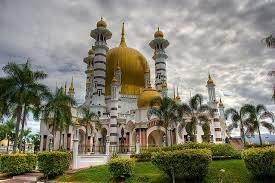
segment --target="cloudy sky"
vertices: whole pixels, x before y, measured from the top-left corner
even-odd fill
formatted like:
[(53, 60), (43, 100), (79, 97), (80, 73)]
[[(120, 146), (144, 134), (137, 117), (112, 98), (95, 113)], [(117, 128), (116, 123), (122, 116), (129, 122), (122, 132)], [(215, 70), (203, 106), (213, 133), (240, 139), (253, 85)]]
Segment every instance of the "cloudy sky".
[[(190, 91), (206, 95), (206, 84), (208, 72), (211, 73), (218, 90), (217, 95), (223, 98), (226, 107), (236, 107), (245, 103), (262, 103), (272, 107), (272, 79), (266, 75), (270, 70), (275, 69), (275, 49), (266, 48), (260, 41), (271, 32), (275, 33), (275, 2), (268, 0), (177, 0), (170, 1), (164, 0), (138, 0), (134, 1), (104, 0), (46, 0), (0, 0), (0, 68), (10, 61), (24, 62), (28, 57), (34, 67), (48, 72), (49, 76), (44, 82), (54, 89), (56, 84), (63, 85), (65, 81), (70, 82), (72, 75), (74, 78), (77, 98), (80, 103), (84, 101), (85, 89), (85, 65), (82, 60), (86, 56), (94, 41), (89, 36), (90, 30), (94, 29), (101, 16), (108, 21), (108, 28), (113, 32), (113, 37), (108, 43), (111, 48), (119, 44), (122, 21), (125, 21), (126, 37), (127, 45), (140, 51), (147, 59), (153, 72), (154, 61), (151, 59), (153, 52), (148, 45), (158, 25), (165, 34), (165, 38), (169, 40), (170, 45), (167, 49), (168, 59), (168, 85), (172, 94), (172, 87), (178, 86), (182, 100), (188, 100)], [(0, 71), (0, 77), (4, 72)]]

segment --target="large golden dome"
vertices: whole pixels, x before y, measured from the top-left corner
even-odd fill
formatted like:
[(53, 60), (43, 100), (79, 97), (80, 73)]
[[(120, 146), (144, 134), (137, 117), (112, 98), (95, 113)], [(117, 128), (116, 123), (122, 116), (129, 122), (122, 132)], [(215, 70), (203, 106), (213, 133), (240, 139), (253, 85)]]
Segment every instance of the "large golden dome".
[(150, 88), (144, 89), (144, 90), (139, 96), (137, 102), (138, 108), (148, 108), (150, 104), (150, 102), (154, 99), (158, 97), (161, 97), (161, 94), (157, 91), (154, 89), (153, 90), (150, 86)]
[(144, 74), (146, 70), (147, 61), (143, 55), (138, 51), (132, 48), (127, 47), (125, 40), (124, 33), (124, 24), (123, 22), (121, 42), (119, 46), (115, 48), (111, 49), (107, 52), (106, 61), (106, 95), (111, 95), (111, 84), (114, 74), (115, 69), (119, 66), (121, 70), (121, 95), (139, 95), (141, 91), (143, 91), (145, 85), (144, 80)]

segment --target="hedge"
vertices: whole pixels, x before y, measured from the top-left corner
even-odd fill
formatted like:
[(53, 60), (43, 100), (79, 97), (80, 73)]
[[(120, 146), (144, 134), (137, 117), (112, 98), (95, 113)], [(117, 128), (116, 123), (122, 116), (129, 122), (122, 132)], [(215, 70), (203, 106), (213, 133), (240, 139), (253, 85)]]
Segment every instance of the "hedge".
[(181, 150), (161, 152), (153, 153), (152, 159), (152, 163), (161, 170), (165, 173), (172, 178), (179, 177), (188, 178), (186, 179), (202, 178), (207, 174), (209, 165), (211, 161), (211, 151), (206, 149), (189, 149), (185, 150)]
[(189, 149), (208, 149), (212, 151), (213, 159), (222, 157), (225, 158), (233, 158), (240, 159), (241, 157), (241, 156), (240, 152), (236, 150), (229, 144), (218, 144), (200, 143), (188, 142), (186, 143), (181, 144), (177, 144), (170, 146), (161, 147), (155, 148), (150, 148), (147, 150), (145, 151), (150, 152), (152, 152), (171, 151)]
[(270, 175), (271, 173), (273, 160), (274, 158), (274, 148), (270, 148), (266, 147), (267, 148), (251, 148), (243, 151), (242, 153), (242, 157), (245, 163), (246, 168), (255, 176), (263, 176)]
[(2, 154), (0, 157), (0, 171), (9, 175), (19, 175), (21, 174), (30, 172), (36, 168), (37, 156), (33, 154)]
[(152, 153), (153, 152), (147, 151), (144, 151), (140, 152), (141, 153), (135, 155), (135, 159), (136, 158), (138, 162), (142, 162), (151, 161)]
[(38, 167), (40, 171), (44, 173), (44, 175), (48, 178), (52, 178), (56, 176), (61, 175), (67, 170), (68, 170), (71, 162), (71, 153), (67, 152), (60, 152), (56, 151), (54, 152), (44, 152), (38, 153)]
[(108, 164), (108, 168), (109, 172), (113, 175), (113, 177), (117, 178), (122, 177), (128, 177), (132, 175), (133, 171), (134, 164), (134, 160), (129, 158), (114, 158), (113, 160), (112, 158)]

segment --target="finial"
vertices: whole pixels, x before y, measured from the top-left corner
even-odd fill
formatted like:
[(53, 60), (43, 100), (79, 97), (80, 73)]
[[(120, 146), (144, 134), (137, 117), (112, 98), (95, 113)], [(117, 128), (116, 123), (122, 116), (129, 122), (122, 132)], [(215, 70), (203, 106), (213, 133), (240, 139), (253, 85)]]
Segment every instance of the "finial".
[(175, 88), (174, 86), (174, 97), (173, 97), (175, 101), (176, 97)]
[(180, 99), (179, 93), (178, 90), (178, 86), (177, 88), (177, 93), (176, 100), (179, 101)]
[(124, 21), (122, 25), (122, 29), (121, 38), (120, 47), (127, 47), (125, 40), (125, 34), (124, 25)]
[(67, 80), (65, 83), (65, 88), (64, 86), (65, 92), (66, 95), (67, 91)]
[(117, 59), (117, 65), (116, 70), (120, 70), (119, 61)]
[(159, 30), (159, 25), (158, 27), (158, 32)]
[(214, 84), (214, 82), (211, 77), (210, 73), (208, 71), (208, 79), (207, 84)]

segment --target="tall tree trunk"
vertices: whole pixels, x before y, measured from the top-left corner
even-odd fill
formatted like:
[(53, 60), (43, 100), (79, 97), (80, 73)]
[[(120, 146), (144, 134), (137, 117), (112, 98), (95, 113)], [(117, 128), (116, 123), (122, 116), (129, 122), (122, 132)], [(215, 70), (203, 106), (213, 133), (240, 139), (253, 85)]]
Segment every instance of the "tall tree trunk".
[(18, 105), (20, 106), (17, 106), (16, 111), (16, 116), (17, 120), (16, 120), (15, 135), (13, 147), (13, 153), (16, 153), (17, 151), (18, 142), (19, 132), (20, 124), (22, 113), (22, 105)]
[(56, 132), (55, 125), (53, 122), (53, 125), (52, 136), (53, 134), (52, 138), (53, 136), (52, 141), (52, 152), (54, 149), (55, 138)]
[(168, 146), (168, 130), (166, 126), (165, 131), (166, 129), (166, 134), (165, 145)]
[(244, 147), (246, 143), (244, 131), (244, 127), (242, 121), (241, 122), (241, 126), (240, 130), (241, 132), (241, 136), (243, 140), (244, 145)]
[(21, 130), (19, 138), (19, 152), (22, 152), (22, 147), (23, 149), (22, 145), (23, 146), (22, 142), (24, 134), (25, 122), (26, 120), (27, 110), (26, 110), (28, 106), (26, 105), (24, 105), (23, 110), (23, 117), (21, 125)]
[(62, 131), (64, 130), (60, 130), (60, 134), (59, 145), (59, 150), (61, 150), (61, 145), (62, 135)]
[(258, 123), (258, 127), (256, 128), (258, 128), (258, 132), (259, 136), (260, 144), (262, 147), (262, 137), (261, 139), (260, 127)]

